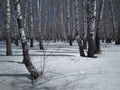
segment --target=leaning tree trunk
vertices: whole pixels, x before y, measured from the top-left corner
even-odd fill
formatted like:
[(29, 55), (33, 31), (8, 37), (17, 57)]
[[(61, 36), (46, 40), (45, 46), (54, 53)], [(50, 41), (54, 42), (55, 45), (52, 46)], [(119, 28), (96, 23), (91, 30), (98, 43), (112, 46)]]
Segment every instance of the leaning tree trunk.
[(87, 32), (88, 46), (88, 54), (87, 52), (88, 57), (94, 57), (94, 51), (95, 37), (95, 23), (96, 9), (96, 0), (88, 0), (87, 3)]
[(12, 55), (11, 44), (10, 31), (10, 0), (6, 0), (6, 29), (5, 27), (6, 31), (6, 54), (7, 56)]
[(18, 15), (17, 21), (18, 23), (18, 28), (20, 33), (21, 43), (23, 51), (23, 61), (26, 67), (30, 73), (31, 74), (31, 78), (33, 79), (37, 79), (39, 77), (39, 73), (37, 72), (36, 68), (35, 68), (30, 60), (29, 52), (27, 44), (27, 40), (26, 39), (24, 30), (23, 25), (21, 12), (20, 1), (21, 0), (17, 0), (17, 9), (16, 7)]

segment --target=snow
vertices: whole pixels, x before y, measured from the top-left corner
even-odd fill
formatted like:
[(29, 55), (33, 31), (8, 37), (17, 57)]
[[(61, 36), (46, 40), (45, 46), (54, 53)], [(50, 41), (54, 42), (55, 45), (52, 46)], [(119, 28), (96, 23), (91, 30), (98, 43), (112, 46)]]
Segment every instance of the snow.
[(40, 71), (41, 69), (41, 60), (43, 60), (45, 54), (45, 62), (46, 62), (45, 66), (45, 70), (44, 77), (34, 81), (34, 84), (29, 78), (29, 74), (27, 70), (24, 65), (25, 64), (21, 64), (22, 60), (22, 53), (21, 46), (17, 47), (13, 44), (12, 43), (13, 56), (5, 56), (5, 50), (6, 52), (5, 46), (5, 42), (0, 42), (0, 90), (120, 90), (120, 46), (118, 45), (114, 45), (113, 43), (109, 44), (104, 44), (106, 43), (101, 44), (101, 48), (102, 50), (101, 54), (97, 54), (98, 58), (94, 58), (80, 57), (78, 47), (76, 42), (73, 43), (73, 46), (69, 46), (68, 43), (64, 43), (60, 42), (54, 43), (53, 42), (45, 43), (44, 44), (47, 49), (43, 52), (43, 50), (39, 50), (38, 44), (36, 41), (33, 48), (29, 48), (30, 50), (31, 59), (36, 68)]

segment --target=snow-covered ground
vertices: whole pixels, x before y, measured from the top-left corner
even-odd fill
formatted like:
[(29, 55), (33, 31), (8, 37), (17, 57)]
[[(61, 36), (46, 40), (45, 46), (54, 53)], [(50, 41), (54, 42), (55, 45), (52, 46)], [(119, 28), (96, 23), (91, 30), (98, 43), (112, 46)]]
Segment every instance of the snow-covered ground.
[(73, 46), (69, 46), (68, 43), (64, 43), (60, 42), (56, 43), (48, 42), (50, 43), (44, 43), (47, 50), (43, 51), (39, 50), (38, 44), (36, 41), (34, 48), (29, 48), (30, 50), (31, 59), (33, 63), (40, 72), (41, 61), (44, 57), (45, 54), (46, 60), (45, 58), (46, 64), (44, 78), (40, 78), (33, 83), (35, 84), (32, 84), (31, 80), (28, 78), (29, 74), (24, 65), (25, 64), (21, 64), (22, 60), (22, 53), (21, 46), (17, 47), (13, 44), (12, 43), (13, 56), (5, 56), (5, 42), (0, 42), (0, 90), (120, 90), (120, 47), (119, 45), (109, 44), (101, 44), (101, 48), (102, 50), (101, 54), (96, 55), (99, 58), (94, 58), (80, 57), (78, 47), (76, 43), (77, 42), (73, 43)]

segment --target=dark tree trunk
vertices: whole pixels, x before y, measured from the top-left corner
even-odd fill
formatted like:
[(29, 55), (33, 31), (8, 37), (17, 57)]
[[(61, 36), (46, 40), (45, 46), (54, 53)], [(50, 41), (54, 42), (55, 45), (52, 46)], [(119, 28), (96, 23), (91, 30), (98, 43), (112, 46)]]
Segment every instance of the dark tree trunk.
[(85, 57), (84, 49), (81, 41), (79, 35), (76, 39), (79, 47), (80, 56)]
[(30, 47), (33, 47), (33, 38), (30, 38)]
[(43, 41), (41, 37), (39, 37), (39, 46), (40, 50), (44, 50), (44, 48)]
[(105, 41), (105, 40), (102, 36), (102, 43), (106, 42)]
[(115, 41), (115, 45), (119, 45), (120, 43), (120, 39), (116, 39)]
[(72, 41), (73, 41), (71, 37), (67, 40), (69, 40), (69, 45), (72, 46)]
[(94, 43), (93, 38), (89, 37), (88, 40), (88, 57), (94, 57)]
[(72, 46), (72, 40), (70, 38), (69, 43), (69, 45)]
[(31, 75), (32, 80), (33, 79), (37, 79), (39, 75), (39, 74), (35, 68), (30, 60), (28, 47), (27, 46), (27, 42), (22, 42), (23, 56), (23, 62), (27, 68)]
[[(115, 45), (119, 45), (120, 43), (120, 36), (116, 38), (115, 41)], [(119, 33), (119, 35), (120, 35), (120, 34)]]
[(99, 36), (98, 31), (96, 31), (95, 42), (95, 49), (94, 51), (95, 55), (96, 53), (100, 53), (100, 40)]
[(87, 41), (85, 37), (83, 40), (83, 49), (87, 49)]
[(18, 18), (17, 20), (18, 22), (18, 27), (21, 33), (21, 41), (23, 52), (23, 62), (30, 73), (31, 74), (31, 78), (34, 79), (38, 78), (39, 74), (33, 65), (30, 60), (28, 46), (27, 45), (27, 41), (24, 34), (22, 33), (24, 33), (24, 29), (22, 24), (22, 20)]
[(19, 46), (19, 40), (18, 35), (14, 40), (14, 44), (17, 46)]
[(106, 43), (111, 43), (111, 38), (106, 38)]
[(117, 32), (119, 33), (116, 33), (115, 45), (119, 45), (120, 43), (120, 28)]

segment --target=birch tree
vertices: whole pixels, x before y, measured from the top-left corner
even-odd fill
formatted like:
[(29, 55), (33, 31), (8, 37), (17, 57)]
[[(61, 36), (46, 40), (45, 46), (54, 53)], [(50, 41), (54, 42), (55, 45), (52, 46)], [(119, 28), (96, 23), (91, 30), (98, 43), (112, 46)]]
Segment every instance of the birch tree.
[(94, 51), (95, 37), (95, 24), (96, 10), (96, 0), (87, 0), (87, 33), (88, 47), (88, 51), (87, 56), (90, 57), (94, 57)]
[(11, 24), (13, 32), (12, 30), (13, 37), (12, 35), (14, 43), (16, 46), (19, 46), (19, 37), (20, 39), (19, 34), (17, 24), (17, 18), (16, 20), (17, 14), (17, 13), (14, 8), (15, 8), (15, 4), (14, 0), (10, 0), (11, 2), (11, 16), (12, 14), (11, 20), (12, 24)]
[(95, 23), (96, 27), (95, 25), (96, 30), (95, 41), (95, 53), (99, 53), (100, 51), (100, 34), (99, 36), (100, 32), (100, 22), (102, 13), (103, 3), (104, 5), (104, 0), (98, 0), (96, 1), (96, 5), (97, 5), (99, 6), (95, 8), (97, 9), (96, 14), (97, 12), (96, 16), (97, 14), (96, 19), (96, 25)]
[(42, 0), (37, 0), (37, 6), (38, 18), (38, 25), (39, 23), (38, 27), (38, 31), (39, 35), (38, 37), (39, 39), (38, 38), (39, 42), (39, 47), (40, 49), (44, 49), (43, 41), (42, 38), (41, 25), (41, 6)]
[(120, 5), (120, 1), (118, 0), (110, 0), (111, 11), (112, 11), (113, 24), (115, 35), (115, 44), (118, 45), (120, 44), (120, 23), (119, 25), (120, 19), (120, 11), (119, 13)]
[(56, 42), (56, 37), (57, 39), (56, 32), (57, 29), (56, 24), (56, 17), (57, 19), (56, 12), (56, 0), (53, 0), (53, 31), (54, 35), (53, 33), (54, 38), (53, 36), (54, 42)]
[(29, 0), (29, 4), (30, 12), (30, 47), (33, 47), (33, 15), (32, 12), (33, 14), (32, 9), (32, 2), (33, 1)]
[(60, 29), (62, 33), (61, 37), (62, 41), (63, 41), (65, 29), (64, 28), (63, 15), (63, 0), (59, 0), (60, 4), (60, 19), (61, 29)]
[(79, 15), (78, 11), (79, 13), (78, 6), (78, 0), (74, 0), (73, 5), (74, 3), (74, 17), (75, 25), (75, 29), (77, 33), (77, 37), (76, 37), (79, 48), (80, 54), (80, 56), (85, 56), (84, 49), (83, 51), (83, 46), (80, 36), (81, 38), (80, 34), (81, 36), (80, 31), (80, 26)]
[(43, 27), (44, 33), (44, 39), (46, 40), (49, 35), (50, 30), (49, 32), (50, 27), (49, 22), (49, 2), (51, 1), (45, 0), (44, 1), (44, 7), (45, 5), (44, 9), (45, 15), (42, 16), (45, 18), (44, 23), (44, 29)]
[(17, 9), (16, 7), (18, 16), (17, 19), (18, 27), (20, 34), (21, 42), (23, 53), (23, 61), (26, 67), (30, 73), (31, 74), (31, 78), (33, 79), (37, 79), (39, 76), (39, 74), (36, 69), (33, 65), (31, 61), (30, 60), (29, 51), (26, 38), (23, 25), (23, 21), (22, 17), (20, 4), (20, 0), (16, 0), (16, 5)]
[(110, 0), (105, 0), (104, 2), (105, 6), (104, 4), (104, 10), (103, 14), (105, 18), (104, 17), (104, 22), (103, 22), (105, 25), (105, 37), (106, 43), (111, 43), (113, 35), (112, 36), (113, 32), (113, 21), (111, 16), (112, 16), (110, 8)]
[(7, 56), (12, 55), (11, 43), (10, 32), (10, 16), (11, 18), (10, 13), (10, 0), (6, 0), (6, 28), (5, 26), (6, 34), (6, 54)]
[(67, 28), (66, 28), (68, 33), (68, 37), (67, 35), (69, 43), (70, 47), (72, 44), (72, 36), (70, 28), (70, 0), (66, 0), (66, 7), (67, 19)]
[(84, 12), (83, 10), (84, 14), (83, 13), (84, 17), (83, 15), (84, 20), (82, 21), (84, 21), (83, 24), (84, 22), (83, 28), (84, 26), (84, 30), (82, 31), (84, 31), (83, 36), (83, 48), (86, 49), (87, 47), (87, 0), (84, 0), (83, 4), (84, 6)]

